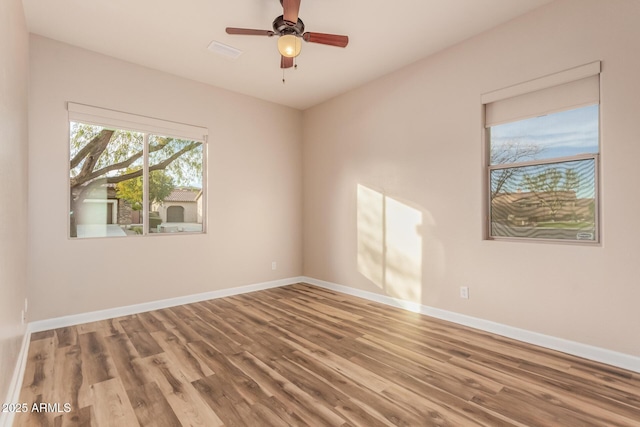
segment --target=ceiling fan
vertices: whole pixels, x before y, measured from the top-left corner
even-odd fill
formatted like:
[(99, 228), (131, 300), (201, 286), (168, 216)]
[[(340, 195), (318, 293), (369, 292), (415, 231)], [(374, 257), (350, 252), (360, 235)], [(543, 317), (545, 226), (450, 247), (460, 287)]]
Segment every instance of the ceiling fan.
[(226, 27), (226, 33), (233, 35), (255, 35), (272, 37), (278, 34), (278, 49), (281, 55), (280, 68), (292, 68), (294, 64), (294, 58), (300, 54), (301, 48), (301, 39), (307, 42), (322, 44), (341, 47), (346, 47), (349, 41), (348, 36), (311, 32), (304, 32), (305, 27), (303, 21), (298, 17), (301, 0), (279, 0), (283, 7), (283, 15), (276, 17), (273, 23), (273, 30), (263, 30)]

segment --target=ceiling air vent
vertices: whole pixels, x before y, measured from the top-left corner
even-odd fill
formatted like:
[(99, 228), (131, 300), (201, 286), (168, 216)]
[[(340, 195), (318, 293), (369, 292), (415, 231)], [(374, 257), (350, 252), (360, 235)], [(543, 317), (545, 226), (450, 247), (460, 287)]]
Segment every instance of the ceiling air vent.
[(233, 47), (216, 41), (212, 41), (209, 45), (207, 49), (212, 52), (234, 59), (238, 58), (243, 52), (243, 51)]

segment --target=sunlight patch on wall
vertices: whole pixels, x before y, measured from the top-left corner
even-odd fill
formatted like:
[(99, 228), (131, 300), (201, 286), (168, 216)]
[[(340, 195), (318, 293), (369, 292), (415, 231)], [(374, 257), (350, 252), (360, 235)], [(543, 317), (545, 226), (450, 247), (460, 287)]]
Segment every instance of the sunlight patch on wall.
[(382, 289), (384, 288), (384, 236), (385, 232), (384, 209), (384, 199), (382, 194), (358, 184), (357, 199), (357, 203), (358, 265), (358, 271), (377, 286)]
[(421, 229), (423, 221), (422, 212), (399, 201), (365, 186), (359, 184), (357, 190), (357, 229), (358, 251), (357, 260), (359, 272), (390, 296), (408, 301), (421, 302), (422, 276), (422, 240)]

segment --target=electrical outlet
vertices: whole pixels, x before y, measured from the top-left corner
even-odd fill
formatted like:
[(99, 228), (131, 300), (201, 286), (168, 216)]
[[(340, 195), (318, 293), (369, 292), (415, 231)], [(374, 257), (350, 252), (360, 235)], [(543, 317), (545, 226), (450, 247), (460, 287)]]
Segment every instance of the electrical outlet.
[(469, 288), (466, 286), (461, 286), (460, 289), (460, 298), (467, 299), (469, 299)]
[(277, 268), (277, 262), (275, 261), (273, 261), (271, 265), (272, 270), (276, 270)]

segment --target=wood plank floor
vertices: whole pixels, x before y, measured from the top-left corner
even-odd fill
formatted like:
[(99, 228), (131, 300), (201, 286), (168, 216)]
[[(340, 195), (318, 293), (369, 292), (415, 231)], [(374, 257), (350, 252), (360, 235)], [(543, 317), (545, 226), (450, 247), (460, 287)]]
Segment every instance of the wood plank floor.
[[(20, 402), (59, 404), (42, 411), (17, 415), (15, 426), (227, 426), (640, 426), (640, 375), (427, 317), (305, 284), (294, 285), (33, 334)], [(64, 403), (69, 404), (70, 412), (64, 412)]]

